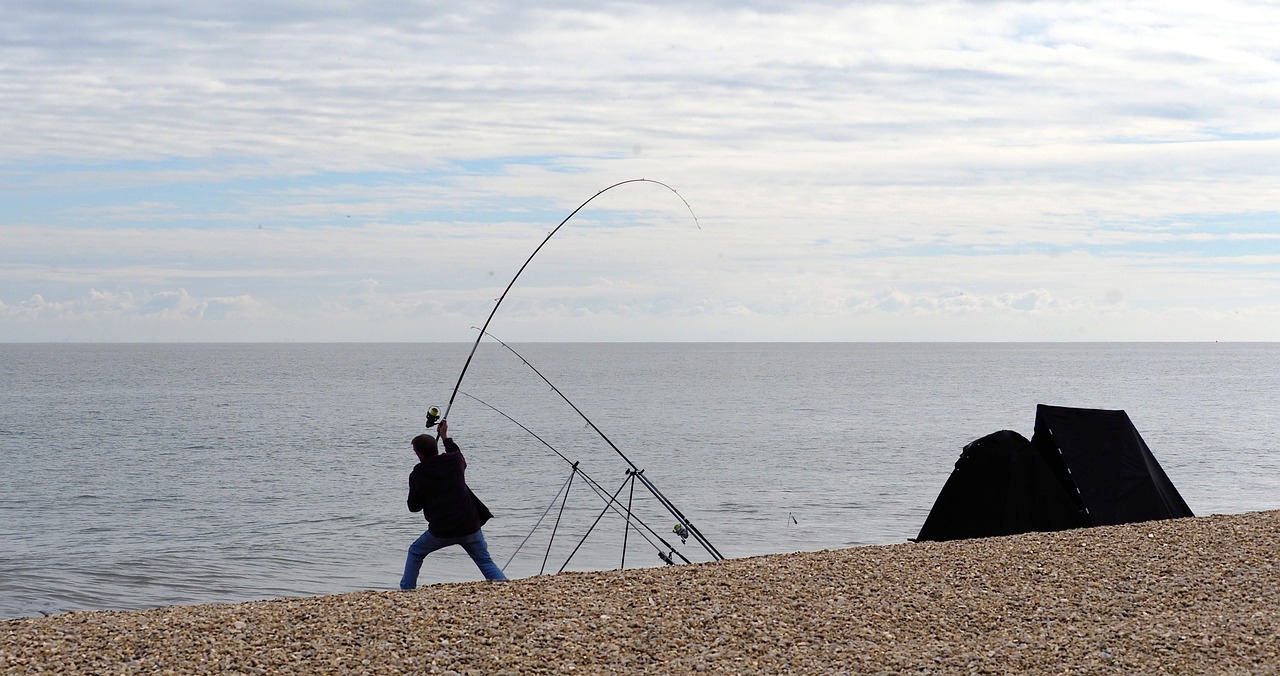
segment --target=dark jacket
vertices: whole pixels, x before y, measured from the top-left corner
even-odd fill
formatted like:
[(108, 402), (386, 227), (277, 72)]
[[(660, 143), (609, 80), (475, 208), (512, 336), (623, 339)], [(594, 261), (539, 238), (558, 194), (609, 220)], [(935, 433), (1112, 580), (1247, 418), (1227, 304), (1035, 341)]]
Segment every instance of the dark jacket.
[(458, 537), (471, 534), (479, 530), (492, 516), (491, 512), (472, 492), (465, 482), (466, 461), (456, 443), (450, 438), (444, 438), (445, 452), (417, 464), (409, 476), (408, 510), (412, 512), (422, 511), (429, 525), (427, 530), (439, 537)]

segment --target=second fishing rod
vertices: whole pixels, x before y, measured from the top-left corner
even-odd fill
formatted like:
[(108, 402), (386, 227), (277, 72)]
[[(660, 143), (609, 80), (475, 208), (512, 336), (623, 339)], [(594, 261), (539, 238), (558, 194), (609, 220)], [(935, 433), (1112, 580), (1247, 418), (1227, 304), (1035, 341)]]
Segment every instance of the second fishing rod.
[[(464, 391), (460, 391), (461, 394), (486, 407), (516, 425), (573, 467), (571, 476), (581, 476), (590, 488), (606, 502), (606, 509), (612, 509), (625, 519), (629, 528), (636, 528), (636, 523), (660, 542), (670, 553), (663, 558), (670, 563), (669, 556), (676, 555), (686, 563), (690, 563), (689, 559), (679, 552), (650, 526), (633, 513), (629, 505), (623, 505), (614, 495), (610, 495), (606, 489), (582, 469), (579, 462), (571, 460), (548, 442), (522, 423), (486, 401)], [(663, 549), (654, 545), (652, 540), (637, 528), (641, 536), (662, 555)], [(629, 479), (635, 476), (635, 472), (629, 472)], [(565, 565), (569, 564), (567, 559)]]
[(531, 369), (597, 433), (629, 466), (634, 474), (666, 509), (679, 520), (678, 529), (681, 525), (710, 554), (717, 560), (723, 560), (723, 556), (705, 537), (695, 525), (659, 490), (655, 484), (644, 475), (644, 471), (633, 462), (554, 384), (531, 363), (509, 345), (483, 328), (479, 328), (480, 335), (492, 338), (512, 353)]

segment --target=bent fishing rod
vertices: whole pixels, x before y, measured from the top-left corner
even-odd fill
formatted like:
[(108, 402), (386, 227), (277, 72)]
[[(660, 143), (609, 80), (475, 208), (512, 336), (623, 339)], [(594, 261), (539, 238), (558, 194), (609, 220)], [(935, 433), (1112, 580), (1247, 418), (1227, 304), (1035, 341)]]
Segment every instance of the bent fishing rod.
[(443, 415), (428, 415), (428, 428), (435, 424), (430, 418), (446, 419), (477, 348), (484, 336), (484, 332), (494, 317), (501, 304), (517, 280), (539, 252), (562, 227), (580, 211), (596, 198), (608, 191), (623, 185), (633, 183), (651, 183), (667, 189), (681, 199), (693, 217), (696, 226), (700, 229), (697, 217), (688, 202), (671, 186), (656, 180), (641, 178), (620, 181), (601, 190), (586, 200), (561, 221), (542, 241), (521, 266), (496, 301), (494, 306), (480, 330), (460, 373)]
[[(519, 427), (566, 462), (572, 466), (571, 478), (575, 475), (581, 476), (594, 492), (605, 501), (606, 510), (611, 508), (628, 523), (628, 527), (637, 528), (634, 524), (638, 524), (661, 543), (670, 553), (680, 557), (686, 563), (692, 562), (677, 550), (646, 522), (634, 514), (629, 506), (623, 506), (616, 494), (610, 495), (605, 488), (583, 470), (577, 462), (573, 461), (521, 422), (489, 403), (465, 391), (459, 393), (483, 405)], [(642, 538), (657, 550), (661, 556), (663, 550), (656, 545), (637, 527)], [(632, 477), (636, 475), (635, 471), (631, 473)], [(561, 491), (566, 490), (562, 486)], [(567, 559), (565, 565), (569, 564)]]
[(644, 471), (636, 465), (557, 387), (531, 363), (509, 345), (484, 329), (480, 329), (480, 337), (488, 336), (498, 342), (528, 366), (600, 436), (630, 467), (634, 476), (638, 478), (662, 505), (668, 509), (708, 552), (718, 561), (724, 558), (687, 517), (659, 490), (655, 484), (644, 475)]

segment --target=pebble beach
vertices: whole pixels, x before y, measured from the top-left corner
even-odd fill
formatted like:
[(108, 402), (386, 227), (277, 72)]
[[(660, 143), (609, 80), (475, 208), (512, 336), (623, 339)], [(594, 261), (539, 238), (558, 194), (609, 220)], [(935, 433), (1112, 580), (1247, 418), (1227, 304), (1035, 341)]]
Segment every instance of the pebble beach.
[(133, 611), (94, 611), (4, 621), (0, 626), (0, 668), (9, 673), (71, 672), (92, 673), (174, 672), (305, 673), (325, 672), (481, 674), (580, 673), (1078, 673), (1280, 674), (1280, 510), (942, 543), (914, 543), (775, 555), (660, 568), (550, 575), (499, 583), (481, 581), (427, 586), (412, 592), (386, 591)]

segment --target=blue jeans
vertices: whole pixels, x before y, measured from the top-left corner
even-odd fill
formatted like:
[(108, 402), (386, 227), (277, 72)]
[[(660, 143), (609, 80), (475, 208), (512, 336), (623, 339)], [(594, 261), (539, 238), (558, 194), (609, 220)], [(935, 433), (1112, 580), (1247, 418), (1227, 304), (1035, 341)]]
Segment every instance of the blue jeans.
[(486, 541), (481, 530), (465, 536), (444, 538), (435, 536), (428, 529), (409, 548), (403, 576), (399, 585), (402, 590), (411, 590), (416, 588), (418, 575), (424, 558), (432, 552), (451, 545), (461, 545), (467, 552), (488, 580), (504, 580), (508, 579), (494, 562), (489, 554)]

